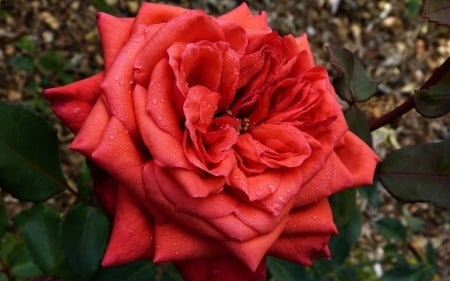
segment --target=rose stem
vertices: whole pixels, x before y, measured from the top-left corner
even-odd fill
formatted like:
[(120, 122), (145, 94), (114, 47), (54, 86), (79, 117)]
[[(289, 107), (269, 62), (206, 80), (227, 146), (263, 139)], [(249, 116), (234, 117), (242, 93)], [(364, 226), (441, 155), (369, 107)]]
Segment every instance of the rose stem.
[(414, 95), (412, 95), (402, 104), (379, 118), (370, 123), (369, 127), (371, 131), (373, 131), (389, 123), (390, 123), (404, 114), (410, 110), (414, 108), (415, 103), (414, 99)]

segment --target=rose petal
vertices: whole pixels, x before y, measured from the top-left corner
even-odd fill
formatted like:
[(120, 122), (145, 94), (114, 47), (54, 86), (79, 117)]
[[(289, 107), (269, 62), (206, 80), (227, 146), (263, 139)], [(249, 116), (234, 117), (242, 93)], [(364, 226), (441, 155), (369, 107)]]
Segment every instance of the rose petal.
[(313, 259), (328, 258), (330, 257), (330, 252), (328, 246), (328, 242), (330, 238), (330, 234), (305, 234), (307, 235), (281, 237), (274, 243), (268, 253), (268, 255), (284, 259), (307, 266), (311, 266)]
[(102, 72), (88, 78), (63, 86), (47, 89), (44, 91), (45, 97), (50, 103), (53, 111), (74, 133), (78, 132), (88, 115), (101, 92), (100, 84), (104, 76), (104, 72)]
[(315, 203), (310, 204), (303, 207), (292, 209), (290, 213), (288, 222), (283, 232), (282, 236), (295, 236), (307, 234), (329, 234), (334, 235), (338, 233), (338, 231), (334, 223), (332, 211), (327, 198), (324, 198)]
[(376, 166), (381, 160), (361, 139), (351, 132), (349, 130), (342, 138), (344, 143), (342, 146), (338, 146), (335, 150), (339, 158), (342, 162), (352, 174), (352, 186), (358, 186), (372, 184), (373, 180), (374, 172)]
[(108, 112), (102, 99), (98, 99), (96, 103), (93, 107), (78, 133), (75, 137), (70, 146), (70, 148), (81, 153), (87, 157), (90, 157), (91, 154), (96, 148), (100, 142), (103, 136), (104, 131), (108, 125), (110, 116)]
[(265, 11), (260, 12), (258, 15), (253, 15), (246, 3), (243, 3), (227, 13), (223, 15), (218, 17), (219, 20), (228, 20), (237, 22), (238, 24), (247, 29), (270, 29), (267, 22), (267, 16)]
[[(126, 43), (130, 36), (134, 20), (134, 18), (118, 18), (102, 12), (98, 12), (97, 15), (97, 27), (99, 32), (103, 53), (105, 70), (108, 71), (110, 67), (114, 60), (121, 50)], [(120, 32), (116, 31), (120, 30)]]
[(167, 223), (168, 218), (172, 218), (177, 223), (195, 233), (207, 236), (215, 240), (222, 241), (227, 240), (226, 236), (210, 225), (209, 222), (198, 218), (198, 217), (177, 211), (169, 199), (161, 192), (161, 188), (168, 188), (160, 185), (164, 183), (159, 182), (159, 175), (155, 171), (161, 169), (152, 162), (154, 161), (148, 161), (144, 167), (144, 172), (143, 176), (144, 180), (146, 195), (148, 200), (154, 208), (152, 213), (159, 223)]
[(152, 25), (166, 22), (179, 15), (186, 11), (184, 8), (176, 6), (162, 4), (156, 3), (150, 3), (144, 2), (140, 7), (135, 19), (135, 27), (141, 24), (146, 25)]
[(113, 227), (112, 231), (104, 257), (102, 261), (102, 266), (114, 266), (127, 263), (139, 259), (147, 259), (152, 257), (153, 253), (153, 228), (151, 219), (139, 205), (138, 200), (132, 196), (128, 189), (119, 185), (117, 193), (118, 198), (115, 213)]
[(89, 168), (91, 173), (91, 175), (93, 182), (93, 186), (96, 197), (98, 198), (101, 204), (106, 213), (112, 218), (114, 215), (116, 203), (117, 195), (116, 197), (118, 186), (117, 182), (97, 167), (88, 161)]
[(192, 233), (181, 227), (177, 223), (170, 222), (161, 225), (157, 224), (155, 226), (155, 251), (154, 262), (175, 262), (217, 257), (223, 255), (226, 250), (218, 243), (216, 241), (210, 240), (206, 237), (200, 236), (196, 233)]
[(163, 59), (156, 65), (151, 77), (146, 100), (146, 112), (151, 115), (156, 125), (163, 131), (169, 134), (179, 141), (182, 141), (182, 133), (180, 129), (180, 122), (174, 107), (173, 90), (174, 78), (169, 64), (167, 59)]
[[(112, 116), (111, 119), (105, 131), (102, 139), (95, 151), (92, 154), (92, 160), (121, 184), (128, 188), (135, 198), (145, 198), (145, 193), (143, 188), (142, 175), (142, 169), (144, 165), (144, 160), (141, 152), (136, 147), (127, 130), (119, 120)], [(140, 200), (143, 205), (145, 200)]]
[(146, 102), (147, 90), (138, 84), (135, 87), (133, 91), (133, 99), (136, 119), (140, 134), (146, 146), (149, 150), (155, 162), (162, 166), (169, 167), (191, 168), (192, 166), (188, 161), (184, 154), (182, 143), (171, 135), (164, 131), (159, 127), (156, 124), (152, 117), (147, 112), (145, 108)]
[(199, 11), (186, 11), (186, 12), (176, 17), (169, 21), (147, 42), (145, 46), (136, 58), (134, 65), (134, 80), (138, 83), (145, 86), (148, 85), (152, 71), (157, 63), (167, 54), (167, 48), (175, 42), (187, 43), (190, 42), (196, 42), (202, 40), (207, 40), (213, 42), (223, 40), (224, 36), (222, 31), (212, 18)]
[(273, 231), (263, 235), (258, 236), (255, 238), (244, 242), (236, 241), (225, 241), (224, 243), (229, 250), (237, 257), (247, 265), (251, 270), (256, 271), (260, 263), (261, 263), (268, 251), (278, 238), (281, 233), (282, 232), (287, 221), (287, 217), (284, 217), (282, 220)]
[(225, 280), (242, 281), (262, 281), (266, 280), (266, 265), (265, 261), (261, 261), (256, 270), (253, 271), (237, 260), (234, 257), (228, 256), (223, 257), (211, 259), (212, 258), (189, 261), (175, 264), (182, 275), (185, 281), (221, 281)]
[(138, 139), (138, 134), (136, 125), (132, 99), (132, 84), (134, 83), (132, 79), (133, 67), (134, 59), (145, 44), (144, 39), (144, 26), (140, 26), (140, 28), (132, 34), (129, 40), (117, 56), (106, 74), (101, 86), (105, 95), (111, 114), (121, 121), (135, 140)]
[(302, 187), (295, 199), (295, 206), (303, 206), (317, 201), (339, 191), (343, 190), (352, 186), (352, 173), (346, 167), (339, 158), (337, 154), (333, 152), (322, 169), (306, 184)]

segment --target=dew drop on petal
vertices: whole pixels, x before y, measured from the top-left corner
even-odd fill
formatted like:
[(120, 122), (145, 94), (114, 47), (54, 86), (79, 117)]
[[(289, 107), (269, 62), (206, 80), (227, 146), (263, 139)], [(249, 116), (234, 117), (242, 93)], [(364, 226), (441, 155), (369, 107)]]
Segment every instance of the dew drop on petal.
[(283, 201), (284, 197), (280, 195), (276, 198), (278, 198), (278, 200)]
[(313, 219), (316, 220), (319, 218), (317, 216), (313, 216)]
[(275, 192), (276, 188), (276, 186), (272, 184), (269, 184), (268, 187), (271, 193), (272, 191), (272, 193)]
[(156, 99), (152, 99), (152, 104), (155, 104), (153, 105), (157, 104), (157, 100)]
[(115, 76), (114, 79), (116, 81), (120, 80), (119, 79), (119, 76)]
[(114, 135), (110, 135), (109, 138), (110, 140), (114, 140), (115, 138), (115, 136)]

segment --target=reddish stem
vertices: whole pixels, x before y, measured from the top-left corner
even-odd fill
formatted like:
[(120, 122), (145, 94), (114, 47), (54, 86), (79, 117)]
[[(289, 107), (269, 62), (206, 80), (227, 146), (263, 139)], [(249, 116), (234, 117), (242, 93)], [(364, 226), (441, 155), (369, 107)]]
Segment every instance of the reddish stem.
[(412, 95), (402, 104), (379, 118), (370, 123), (369, 127), (370, 127), (371, 132), (387, 124), (392, 122), (410, 110), (414, 108), (415, 105), (414, 96)]

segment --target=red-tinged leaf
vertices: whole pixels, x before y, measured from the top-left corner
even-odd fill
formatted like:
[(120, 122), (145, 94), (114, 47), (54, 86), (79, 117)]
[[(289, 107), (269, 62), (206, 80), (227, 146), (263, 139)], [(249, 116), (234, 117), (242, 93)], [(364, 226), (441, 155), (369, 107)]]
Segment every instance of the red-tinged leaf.
[(450, 140), (446, 140), (438, 143), (429, 143), (406, 147), (390, 153), (378, 167), (377, 174), (383, 185), (393, 196), (402, 201), (407, 202), (421, 202), (419, 201), (431, 202), (441, 207), (450, 208)]
[(347, 49), (343, 48), (327, 48), (328, 54), (331, 62), (337, 73), (337, 77), (333, 81), (333, 85), (338, 95), (344, 100), (352, 104), (356, 102), (361, 102), (367, 100), (376, 93), (377, 85), (372, 79), (368, 77), (360, 61), (356, 56), (356, 55)]
[(414, 99), (416, 109), (422, 116), (434, 118), (442, 116), (450, 112), (450, 58), (448, 58), (442, 65), (435, 69), (431, 76), (415, 94)]
[(450, 28), (450, 16), (449, 18), (450, 10), (450, 3), (449, 1), (437, 0), (424, 0), (423, 9), (422, 7), (421, 17), (422, 17), (430, 21), (449, 26)]

